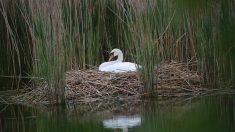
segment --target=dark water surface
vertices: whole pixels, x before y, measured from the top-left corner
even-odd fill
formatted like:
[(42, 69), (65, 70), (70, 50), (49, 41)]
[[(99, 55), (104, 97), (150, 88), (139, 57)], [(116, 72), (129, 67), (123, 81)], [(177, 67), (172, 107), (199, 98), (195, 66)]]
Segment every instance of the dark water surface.
[(0, 128), (2, 132), (110, 132), (151, 132), (230, 132), (235, 131), (234, 127), (235, 125), (234, 121), (235, 117), (235, 103), (233, 95), (217, 95), (215, 96), (202, 97), (195, 99), (183, 99), (180, 101), (150, 101), (121, 103), (114, 105), (104, 105), (103, 103), (99, 103), (86, 105), (75, 105), (70, 103), (63, 107), (60, 106), (52, 108), (44, 106), (35, 108), (16, 105), (1, 105)]

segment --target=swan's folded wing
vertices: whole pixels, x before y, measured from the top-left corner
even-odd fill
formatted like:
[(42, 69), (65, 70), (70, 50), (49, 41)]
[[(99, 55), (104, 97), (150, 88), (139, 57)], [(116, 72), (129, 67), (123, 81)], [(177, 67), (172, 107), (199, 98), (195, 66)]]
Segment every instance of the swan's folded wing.
[(112, 69), (112, 72), (120, 73), (123, 72), (136, 71), (137, 67), (138, 66), (134, 63), (128, 62), (120, 62), (122, 63), (117, 63), (113, 64), (110, 68), (111, 71)]
[(104, 62), (106, 63), (102, 63), (99, 68), (100, 71), (110, 72), (119, 73), (123, 72), (136, 71), (138, 66), (137, 64), (129, 62), (122, 62), (116, 63), (109, 65), (111, 64), (107, 64), (110, 62)]

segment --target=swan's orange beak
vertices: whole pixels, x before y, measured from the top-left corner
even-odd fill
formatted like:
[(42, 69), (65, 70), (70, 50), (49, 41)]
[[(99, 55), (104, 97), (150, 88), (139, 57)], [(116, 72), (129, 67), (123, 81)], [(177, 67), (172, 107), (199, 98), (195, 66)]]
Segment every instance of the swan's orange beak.
[(109, 61), (111, 61), (113, 59), (114, 55), (114, 53), (110, 53), (109, 56)]

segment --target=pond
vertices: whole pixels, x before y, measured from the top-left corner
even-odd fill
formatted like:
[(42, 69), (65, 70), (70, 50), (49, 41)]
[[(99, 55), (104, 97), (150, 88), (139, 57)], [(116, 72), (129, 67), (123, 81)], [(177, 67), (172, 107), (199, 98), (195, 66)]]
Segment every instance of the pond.
[(233, 95), (214, 95), (212, 96), (207, 96), (195, 98), (173, 99), (166, 101), (158, 101), (154, 100), (130, 102), (117, 102), (113, 105), (106, 105), (102, 103), (86, 104), (68, 103), (64, 106), (54, 106), (56, 107), (46, 106), (28, 107), (20, 105), (9, 105), (1, 104), (0, 122), (0, 131), (5, 132), (80, 132), (153, 132), (227, 132), (234, 131), (235, 121), (234, 123), (235, 115), (235, 103)]

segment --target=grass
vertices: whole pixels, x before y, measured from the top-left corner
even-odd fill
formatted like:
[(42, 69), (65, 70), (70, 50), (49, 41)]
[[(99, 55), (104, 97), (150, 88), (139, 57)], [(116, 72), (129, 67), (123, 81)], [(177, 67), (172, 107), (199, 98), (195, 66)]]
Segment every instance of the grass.
[(206, 1), (190, 2), (183, 0), (174, 1), (170, 0), (157, 0), (135, 1), (130, 2), (126, 1), (100, 0), (83, 0), (79, 1), (67, 0), (56, 1), (44, 0), (41, 2), (33, 2), (29, 0), (18, 0), (14, 1), (0, 0), (0, 39), (1, 44), (0, 69), (0, 85), (6, 89), (14, 89), (17, 85), (18, 89), (22, 83), (26, 83), (31, 80), (21, 78), (23, 77), (37, 77), (42, 78), (47, 81), (54, 98), (60, 103), (63, 102), (63, 95), (65, 83), (65, 71), (73, 69), (84, 69), (88, 66), (97, 66), (102, 62), (107, 60), (107, 52), (116, 47), (123, 50), (125, 54), (125, 61), (129, 61), (136, 62), (144, 67), (138, 72), (145, 85), (144, 93), (152, 90), (157, 80), (153, 76), (154, 69), (158, 63), (171, 60), (183, 62), (197, 61), (197, 67), (198, 71), (204, 77), (204, 81), (214, 87), (223, 83), (228, 84), (234, 84), (235, 72), (235, 62), (233, 59), (235, 55), (235, 41), (233, 36), (235, 27), (233, 14), (234, 12), (234, 2), (230, 0), (216, 2), (210, 1)]

